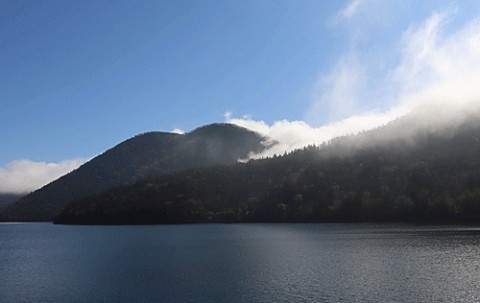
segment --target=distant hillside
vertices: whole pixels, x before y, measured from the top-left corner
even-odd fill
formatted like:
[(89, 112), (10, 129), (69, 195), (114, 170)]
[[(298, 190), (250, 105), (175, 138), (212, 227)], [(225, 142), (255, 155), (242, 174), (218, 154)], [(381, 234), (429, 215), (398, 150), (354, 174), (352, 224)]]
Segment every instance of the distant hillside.
[(139, 224), (213, 222), (345, 222), (373, 221), (430, 222), (480, 222), (480, 128), (477, 118), (440, 132), (434, 129), (425, 129), (409, 136), (394, 136), (395, 127), (406, 125), (407, 119), (400, 119), (385, 127), (357, 135), (338, 138), (325, 145), (307, 147), (282, 157), (278, 157), (229, 166), (220, 165), (194, 169), (150, 179), (128, 186), (117, 188), (72, 204), (56, 217), (55, 223), (88, 224)]
[(262, 151), (266, 146), (267, 138), (244, 128), (229, 124), (211, 124), (185, 134), (177, 134), (161, 132), (151, 132), (136, 136), (123, 142), (81, 166), (81, 167), (21, 199), (0, 214), (0, 220), (37, 221), (45, 221), (52, 220), (55, 214), (71, 202), (116, 186), (132, 184), (138, 180), (167, 173), (176, 172), (191, 168), (216, 164), (235, 164), (237, 160), (247, 158), (249, 153)]
[(0, 208), (4, 207), (20, 199), (20, 198), (25, 195), (16, 194), (12, 194), (0, 193)]

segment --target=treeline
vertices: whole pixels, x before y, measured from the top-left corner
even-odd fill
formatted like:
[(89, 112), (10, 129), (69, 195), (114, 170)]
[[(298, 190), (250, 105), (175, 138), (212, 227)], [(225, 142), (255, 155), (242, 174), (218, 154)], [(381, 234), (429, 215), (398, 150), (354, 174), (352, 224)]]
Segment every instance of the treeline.
[(138, 182), (131, 186), (120, 187), (72, 204), (56, 217), (55, 223), (94, 224), (136, 224), (222, 222), (360, 222), (365, 221), (388, 222), (480, 222), (480, 128), (471, 124), (465, 124), (451, 131), (449, 135), (425, 132), (409, 138), (390, 140), (384, 136), (381, 143), (371, 144), (359, 144), (360, 140), (366, 140), (363, 135), (340, 138), (322, 146), (310, 146), (281, 157), (251, 161), (243, 164), (204, 167)]

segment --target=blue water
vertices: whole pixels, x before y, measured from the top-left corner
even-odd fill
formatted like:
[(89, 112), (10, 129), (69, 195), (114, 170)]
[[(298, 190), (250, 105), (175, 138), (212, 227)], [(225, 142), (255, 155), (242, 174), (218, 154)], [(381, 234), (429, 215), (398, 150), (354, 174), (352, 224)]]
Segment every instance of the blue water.
[(399, 225), (311, 224), (178, 225), (172, 226), (58, 226), (49, 224), (0, 224), (0, 302), (472, 302), (480, 300), (480, 228), (468, 227), (423, 227)]

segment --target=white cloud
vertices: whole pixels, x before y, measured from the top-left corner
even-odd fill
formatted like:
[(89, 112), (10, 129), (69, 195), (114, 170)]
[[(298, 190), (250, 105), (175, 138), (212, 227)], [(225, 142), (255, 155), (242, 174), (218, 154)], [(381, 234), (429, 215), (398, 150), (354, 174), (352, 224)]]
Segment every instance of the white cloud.
[(185, 132), (185, 131), (179, 128), (175, 128), (170, 132), (178, 134), (184, 134)]
[(401, 62), (392, 72), (392, 82), (396, 83), (398, 93), (397, 102), (403, 104), (408, 104), (412, 107), (422, 105), (426, 108), (438, 108), (434, 113), (443, 112), (439, 118), (427, 113), (421, 118), (438, 123), (442, 120), (462, 119), (457, 115), (463, 115), (480, 109), (480, 19), (472, 20), (453, 33), (447, 34), (443, 31), (444, 26), (448, 21), (446, 15), (435, 13), (418, 28), (410, 27), (403, 36), (403, 47), (401, 53)]
[(337, 62), (333, 68), (327, 75), (320, 77), (317, 86), (315, 100), (307, 113), (306, 117), (307, 121), (317, 121), (328, 112), (328, 121), (335, 121), (350, 116), (359, 110), (357, 107), (360, 101), (361, 94), (366, 84), (364, 80), (366, 77), (364, 66), (358, 62), (358, 60), (354, 54), (349, 54), (344, 56)]
[(262, 121), (258, 121), (250, 119), (236, 118), (229, 117), (226, 121), (252, 130), (265, 135), (279, 142), (280, 143), (260, 154), (252, 155), (253, 158), (270, 157), (276, 154), (278, 155), (298, 149), (310, 144), (318, 145), (336, 137), (351, 134), (355, 134), (364, 130), (372, 129), (378, 126), (383, 125), (407, 112), (407, 108), (401, 107), (397, 107), (385, 112), (373, 112), (351, 117), (319, 127), (313, 127), (302, 121), (291, 121), (285, 120), (277, 121), (270, 125)]
[(438, 77), (443, 72), (432, 70), (430, 68), (436, 61), (441, 64), (435, 54), (439, 52), (441, 47), (438, 43), (440, 32), (446, 19), (445, 15), (435, 13), (419, 28), (411, 27), (403, 34), (403, 46), (400, 65), (393, 71), (397, 81), (403, 85), (403, 90), (423, 88), (429, 82), (435, 79), (432, 77)]
[(67, 160), (56, 163), (36, 162), (29, 160), (17, 160), (9, 163), (4, 167), (0, 167), (0, 193), (27, 193), (37, 189), (74, 170), (87, 161), (87, 159), (73, 159), (71, 160)]
[[(270, 156), (274, 154), (281, 154), (309, 144), (318, 144), (338, 136), (356, 133), (383, 125), (396, 118), (411, 112), (416, 118), (415, 127), (430, 127), (441, 128), (463, 121), (468, 114), (480, 112), (480, 19), (474, 19), (449, 34), (444, 31), (445, 24), (449, 21), (446, 14), (434, 13), (419, 26), (410, 26), (399, 39), (398, 64), (385, 72), (382, 79), (369, 79), (372, 75), (365, 71), (369, 62), (362, 64), (351, 52), (341, 57), (332, 70), (320, 80), (321, 93), (314, 99), (310, 112), (305, 115), (311, 120), (321, 109), (333, 112), (333, 117), (340, 118), (320, 127), (313, 127), (302, 121), (278, 121), (270, 125), (262, 121), (234, 118), (229, 114), (225, 118), (228, 122), (243, 126), (267, 135), (281, 143), (265, 154), (256, 156)], [(374, 89), (382, 92), (379, 96), (383, 103), (389, 105), (389, 109), (383, 110), (374, 108), (362, 113), (358, 106)], [(357, 113), (348, 118), (341, 118), (352, 112)], [(374, 85), (385, 86), (380, 89)], [(406, 134), (410, 132), (401, 131)]]

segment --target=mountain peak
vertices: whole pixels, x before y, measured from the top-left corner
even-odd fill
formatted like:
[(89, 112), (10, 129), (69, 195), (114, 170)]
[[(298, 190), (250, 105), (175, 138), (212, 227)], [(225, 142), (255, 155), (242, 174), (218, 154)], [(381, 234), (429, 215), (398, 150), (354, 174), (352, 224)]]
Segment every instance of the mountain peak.
[(268, 138), (247, 129), (230, 124), (210, 124), (185, 134), (181, 134), (162, 132), (149, 132), (138, 135), (124, 141), (91, 160), (72, 172), (54, 181), (40, 189), (24, 197), (7, 209), (3, 220), (38, 221), (51, 220), (56, 213), (65, 206), (74, 201), (111, 188), (134, 183), (139, 180), (168, 173), (176, 172), (197, 167), (218, 164), (234, 164), (240, 159), (248, 158), (249, 154), (261, 152), (267, 147), (264, 143)]

